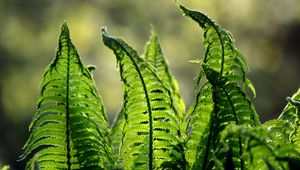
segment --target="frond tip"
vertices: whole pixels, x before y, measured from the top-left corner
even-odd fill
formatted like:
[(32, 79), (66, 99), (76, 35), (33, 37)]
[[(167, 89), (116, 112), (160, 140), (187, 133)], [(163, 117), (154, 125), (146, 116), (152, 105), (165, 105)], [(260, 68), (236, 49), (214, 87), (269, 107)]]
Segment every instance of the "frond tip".
[(246, 71), (248, 71), (248, 66), (247, 66), (245, 57), (241, 54), (235, 46), (235, 42), (230, 32), (222, 28), (206, 15), (201, 12), (188, 9), (182, 5), (178, 3), (178, 5), (183, 14), (189, 17), (199, 24), (199, 26), (203, 29), (204, 33), (204, 44), (206, 51), (202, 62), (212, 69), (218, 72), (220, 76), (226, 76), (231, 81), (241, 82), (242, 86), (247, 85), (254, 95), (255, 97), (256, 93), (254, 87), (251, 82), (251, 81), (246, 78)]
[(159, 42), (159, 38), (156, 30), (152, 24), (151, 27), (151, 34), (149, 39), (147, 43), (146, 44), (144, 53), (141, 56), (149, 65), (151, 68), (152, 66), (155, 71), (155, 72), (164, 85), (170, 90), (172, 99), (176, 108), (176, 110), (181, 119), (182, 119), (185, 111), (185, 105), (179, 93), (178, 85), (177, 81), (173, 76), (170, 71), (168, 67), (168, 62), (166, 58), (163, 53), (162, 49)]
[(101, 100), (98, 94), (89, 69), (83, 65), (75, 48), (70, 39), (68, 26), (65, 22), (61, 28), (61, 33), (59, 37), (59, 44), (55, 58), (46, 71), (41, 86), (41, 93), (38, 100), (37, 109), (30, 126), (30, 135), (24, 147), (24, 153), (21, 159), (30, 159), (27, 163), (26, 169), (38, 168), (41, 169), (68, 169), (103, 168), (110, 165), (112, 161), (111, 155), (110, 140), (108, 137), (109, 132), (106, 115), (105, 115)]

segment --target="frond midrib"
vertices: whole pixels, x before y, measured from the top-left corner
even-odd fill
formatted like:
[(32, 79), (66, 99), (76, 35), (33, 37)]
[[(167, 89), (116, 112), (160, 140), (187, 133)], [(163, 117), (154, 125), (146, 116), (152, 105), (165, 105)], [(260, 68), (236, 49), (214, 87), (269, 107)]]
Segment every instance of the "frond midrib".
[[(68, 170), (72, 169), (71, 168), (71, 152), (70, 139), (70, 135), (69, 118), (70, 114), (69, 109), (69, 93), (70, 87), (69, 83), (70, 75), (70, 44), (69, 40), (70, 41), (69, 37), (66, 37), (69, 39), (67, 40), (68, 46), (68, 50), (67, 65), (67, 69), (66, 86), (66, 136), (67, 154), (67, 160)], [(62, 47), (60, 44), (60, 52)]]

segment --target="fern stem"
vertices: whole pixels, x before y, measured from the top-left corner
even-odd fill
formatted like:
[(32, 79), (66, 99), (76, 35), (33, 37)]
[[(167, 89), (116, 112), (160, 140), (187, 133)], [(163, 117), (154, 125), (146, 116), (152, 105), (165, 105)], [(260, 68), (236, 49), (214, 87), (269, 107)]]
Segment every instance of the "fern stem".
[[(70, 146), (70, 135), (69, 118), (70, 118), (69, 113), (69, 86), (70, 70), (70, 45), (68, 41), (68, 49), (67, 66), (67, 70), (66, 87), (66, 135), (67, 151), (67, 160), (68, 170), (72, 169), (71, 168), (71, 163)], [(68, 36), (68, 40), (69, 42), (69, 38)]]

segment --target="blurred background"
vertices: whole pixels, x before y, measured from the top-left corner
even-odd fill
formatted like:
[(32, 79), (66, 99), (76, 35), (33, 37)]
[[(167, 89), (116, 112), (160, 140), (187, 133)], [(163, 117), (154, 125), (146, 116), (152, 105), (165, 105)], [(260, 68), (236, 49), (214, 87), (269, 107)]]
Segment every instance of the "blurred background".
[[(193, 81), (199, 66), (187, 61), (200, 58), (203, 54), (202, 37), (202, 32), (196, 23), (181, 14), (173, 0), (85, 0), (64, 0), (0, 0), (0, 168), (5, 164), (10, 164), (13, 169), (24, 169), (24, 162), (17, 162), (18, 156), (22, 153), (21, 148), (28, 136), (28, 126), (35, 111), (36, 101), (39, 94), (39, 86), (45, 68), (53, 59), (57, 45), (57, 39), (62, 22), (67, 20), (71, 33), (71, 37), (79, 53), (84, 64), (96, 65), (97, 69), (94, 73), (95, 80), (111, 122), (122, 105), (122, 88), (113, 53), (103, 45), (100, 33), (101, 26), (106, 26), (111, 35), (122, 37), (141, 53), (149, 36), (149, 25), (153, 24), (158, 31), (163, 50), (169, 62), (170, 69), (178, 81), (181, 94), (188, 108), (194, 101), (193, 86)], [(237, 48), (246, 56), (250, 70), (248, 76), (256, 87), (257, 97), (253, 100), (263, 122), (278, 116), (286, 103), (285, 98), (292, 95), (300, 86), (300, 0), (283, 0), (228, 0), (224, 1), (216, 0), (181, 0), (187, 7), (203, 11), (223, 27), (232, 33), (236, 41)]]

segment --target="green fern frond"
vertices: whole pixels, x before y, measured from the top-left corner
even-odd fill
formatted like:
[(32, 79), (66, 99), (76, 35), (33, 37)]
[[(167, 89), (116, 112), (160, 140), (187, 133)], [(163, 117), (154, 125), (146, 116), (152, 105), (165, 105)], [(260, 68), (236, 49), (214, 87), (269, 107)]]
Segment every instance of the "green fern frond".
[(212, 118), (212, 114), (214, 105), (212, 97), (212, 87), (207, 81), (198, 92), (195, 103), (192, 107), (191, 105), (189, 112), (187, 114), (185, 119), (187, 124), (184, 128), (187, 132), (186, 145), (185, 157), (188, 163), (188, 169), (202, 169), (199, 167), (204, 167), (208, 160), (208, 156), (211, 145)]
[[(244, 152), (243, 148), (244, 142), (240, 139), (233, 139), (227, 142), (236, 147), (225, 150), (219, 140), (220, 134), (225, 127), (232, 123), (239, 125), (244, 123), (250, 127), (260, 126), (260, 121), (252, 103), (243, 90), (245, 84), (253, 91), (255, 97), (255, 90), (250, 81), (246, 78), (245, 74), (248, 68), (244, 56), (236, 49), (234, 41), (230, 33), (223, 29), (207, 16), (200, 12), (190, 10), (177, 3), (184, 14), (190, 17), (199, 24), (204, 31), (204, 45), (206, 49), (203, 60), (198, 63), (202, 66), (195, 82), (195, 89), (197, 96), (195, 104), (191, 107), (191, 111), (187, 114), (186, 118), (188, 133), (186, 153), (186, 158), (192, 169), (209, 169), (215, 167), (227, 167), (244, 168), (245, 161), (241, 156)], [(196, 149), (197, 153), (193, 153)]]
[(45, 72), (41, 86), (41, 93), (38, 102), (37, 109), (29, 128), (30, 135), (24, 147), (24, 153), (20, 158), (25, 159), (30, 158), (25, 169), (102, 169), (109, 165), (112, 161), (111, 155), (110, 141), (108, 137), (109, 131), (107, 120), (101, 100), (97, 93), (92, 76), (88, 68), (83, 65), (75, 48), (71, 41), (69, 34), (69, 30), (65, 22), (62, 27), (55, 59)]
[[(172, 76), (169, 70), (167, 62), (164, 56), (161, 48), (159, 43), (159, 39), (156, 31), (154, 27), (152, 25), (151, 27), (151, 35), (146, 45), (144, 54), (140, 57), (143, 58), (148, 64), (149, 62), (149, 67), (152, 67), (152, 71), (153, 69), (157, 75), (161, 80), (161, 82), (165, 84), (171, 92), (172, 99), (177, 111), (181, 118), (183, 118), (184, 110), (185, 110), (185, 106), (183, 101), (179, 94), (178, 87), (176, 79)], [(112, 142), (114, 146), (114, 153), (117, 155), (121, 154), (120, 153), (120, 146), (122, 141), (121, 140), (123, 133), (123, 129), (125, 122), (124, 114), (122, 109), (121, 111), (114, 122), (112, 128), (111, 136)]]
[(284, 141), (287, 143), (291, 143), (295, 145), (296, 149), (300, 152), (300, 128), (299, 130), (300, 124), (300, 105), (298, 104), (300, 101), (300, 88), (292, 97), (287, 99), (289, 103), (287, 104), (282, 113), (277, 120), (272, 120), (265, 123), (264, 123), (263, 127), (268, 130), (272, 133), (277, 136), (277, 137), (273, 139), (279, 142)]
[(154, 26), (151, 26), (151, 35), (149, 40), (146, 44), (145, 51), (143, 55), (141, 57), (145, 59), (146, 62), (148, 62), (155, 68), (157, 76), (160, 78), (163, 83), (165, 83), (168, 88), (171, 92), (172, 98), (176, 107), (176, 110), (182, 119), (185, 112), (185, 105), (182, 98), (181, 98), (179, 93), (178, 84), (176, 80), (171, 74), (168, 67), (168, 63), (163, 53), (159, 42), (159, 38), (155, 29)]
[(169, 168), (177, 168), (183, 164), (179, 162), (182, 160), (182, 149), (180, 139), (180, 135), (179, 116), (172, 100), (171, 93), (161, 80), (159, 78), (149, 64), (139, 57), (136, 51), (122, 40), (109, 36), (105, 29), (102, 29), (102, 36), (105, 45), (112, 49), (116, 56), (119, 68), (121, 79), (124, 85), (124, 105), (123, 110), (125, 121), (123, 138), (122, 139), (122, 150), (121, 152), (122, 164), (125, 169), (146, 169)]
[(266, 122), (261, 126), (266, 129), (275, 136), (277, 136), (274, 140), (281, 142), (291, 143), (290, 138), (290, 133), (291, 135), (294, 131), (294, 126), (288, 122), (283, 120), (279, 120), (278, 119), (274, 120), (271, 120)]
[[(224, 154), (229, 154), (231, 158), (233, 166), (243, 169), (245, 163), (242, 156), (244, 151), (243, 148), (244, 142), (240, 137), (239, 139), (235, 138), (227, 142), (232, 146), (236, 146), (230, 150), (225, 150), (221, 144), (219, 140), (220, 134), (228, 125), (232, 124), (241, 125), (245, 125), (251, 127), (259, 126), (260, 122), (257, 114), (252, 103), (248, 97), (240, 87), (237, 83), (228, 81), (227, 77), (221, 77), (219, 73), (209, 68), (205, 65), (203, 65), (204, 72), (208, 80), (212, 86), (214, 107), (214, 111), (212, 117), (212, 122), (213, 130), (211, 135), (212, 146), (217, 158), (221, 160), (225, 167), (228, 162), (229, 157), (224, 157)], [(210, 165), (207, 166), (210, 167)]]
[(293, 144), (286, 143), (283, 141), (273, 140), (278, 137), (269, 132), (270, 131), (262, 127), (254, 127), (250, 128), (244, 125), (236, 125), (232, 124), (232, 125), (226, 127), (226, 128), (221, 134), (221, 140), (219, 140), (227, 146), (225, 147), (233, 147), (228, 145), (227, 141), (233, 138), (241, 138), (245, 141), (248, 141), (245, 145), (245, 150), (248, 154), (243, 157), (248, 159), (248, 168), (255, 170), (263, 170), (278, 169), (283, 170), (288, 169), (292, 170), (293, 169), (299, 169), (300, 154), (295, 148)]
[(289, 102), (285, 108), (284, 108), (283, 112), (280, 116), (279, 119), (281, 120), (285, 120), (290, 122), (294, 124), (296, 123), (297, 119), (299, 119), (300, 115), (299, 111), (300, 105), (299, 106), (300, 98), (300, 89), (298, 89), (298, 91), (291, 97), (293, 98), (287, 98), (288, 102)]
[(123, 133), (125, 122), (124, 111), (124, 107), (123, 107), (116, 117), (112, 125), (111, 130), (111, 140), (113, 147), (113, 153), (115, 156), (117, 161), (117, 165), (119, 165), (121, 160), (121, 155), (122, 139), (124, 132)]
[(209, 67), (215, 71), (219, 73), (220, 76), (226, 76), (228, 80), (232, 81), (241, 82), (241, 86), (247, 85), (252, 91), (255, 97), (256, 92), (251, 82), (246, 78), (245, 74), (248, 69), (245, 58), (237, 49), (235, 46), (235, 42), (230, 32), (223, 29), (218, 25), (214, 21), (204, 14), (198, 11), (190, 10), (183, 6), (178, 3), (177, 4), (184, 14), (188, 16), (200, 25), (204, 32), (204, 44), (206, 51), (202, 63), (205, 63)]
[(295, 144), (297, 150), (300, 152), (300, 90), (298, 90), (298, 91), (294, 96), (292, 99), (290, 99), (289, 103), (294, 107), (296, 107), (295, 112), (295, 113), (297, 116), (295, 120), (296, 121), (291, 123), (294, 125), (294, 129), (293, 132), (290, 137), (291, 138), (291, 142), (294, 144)]

